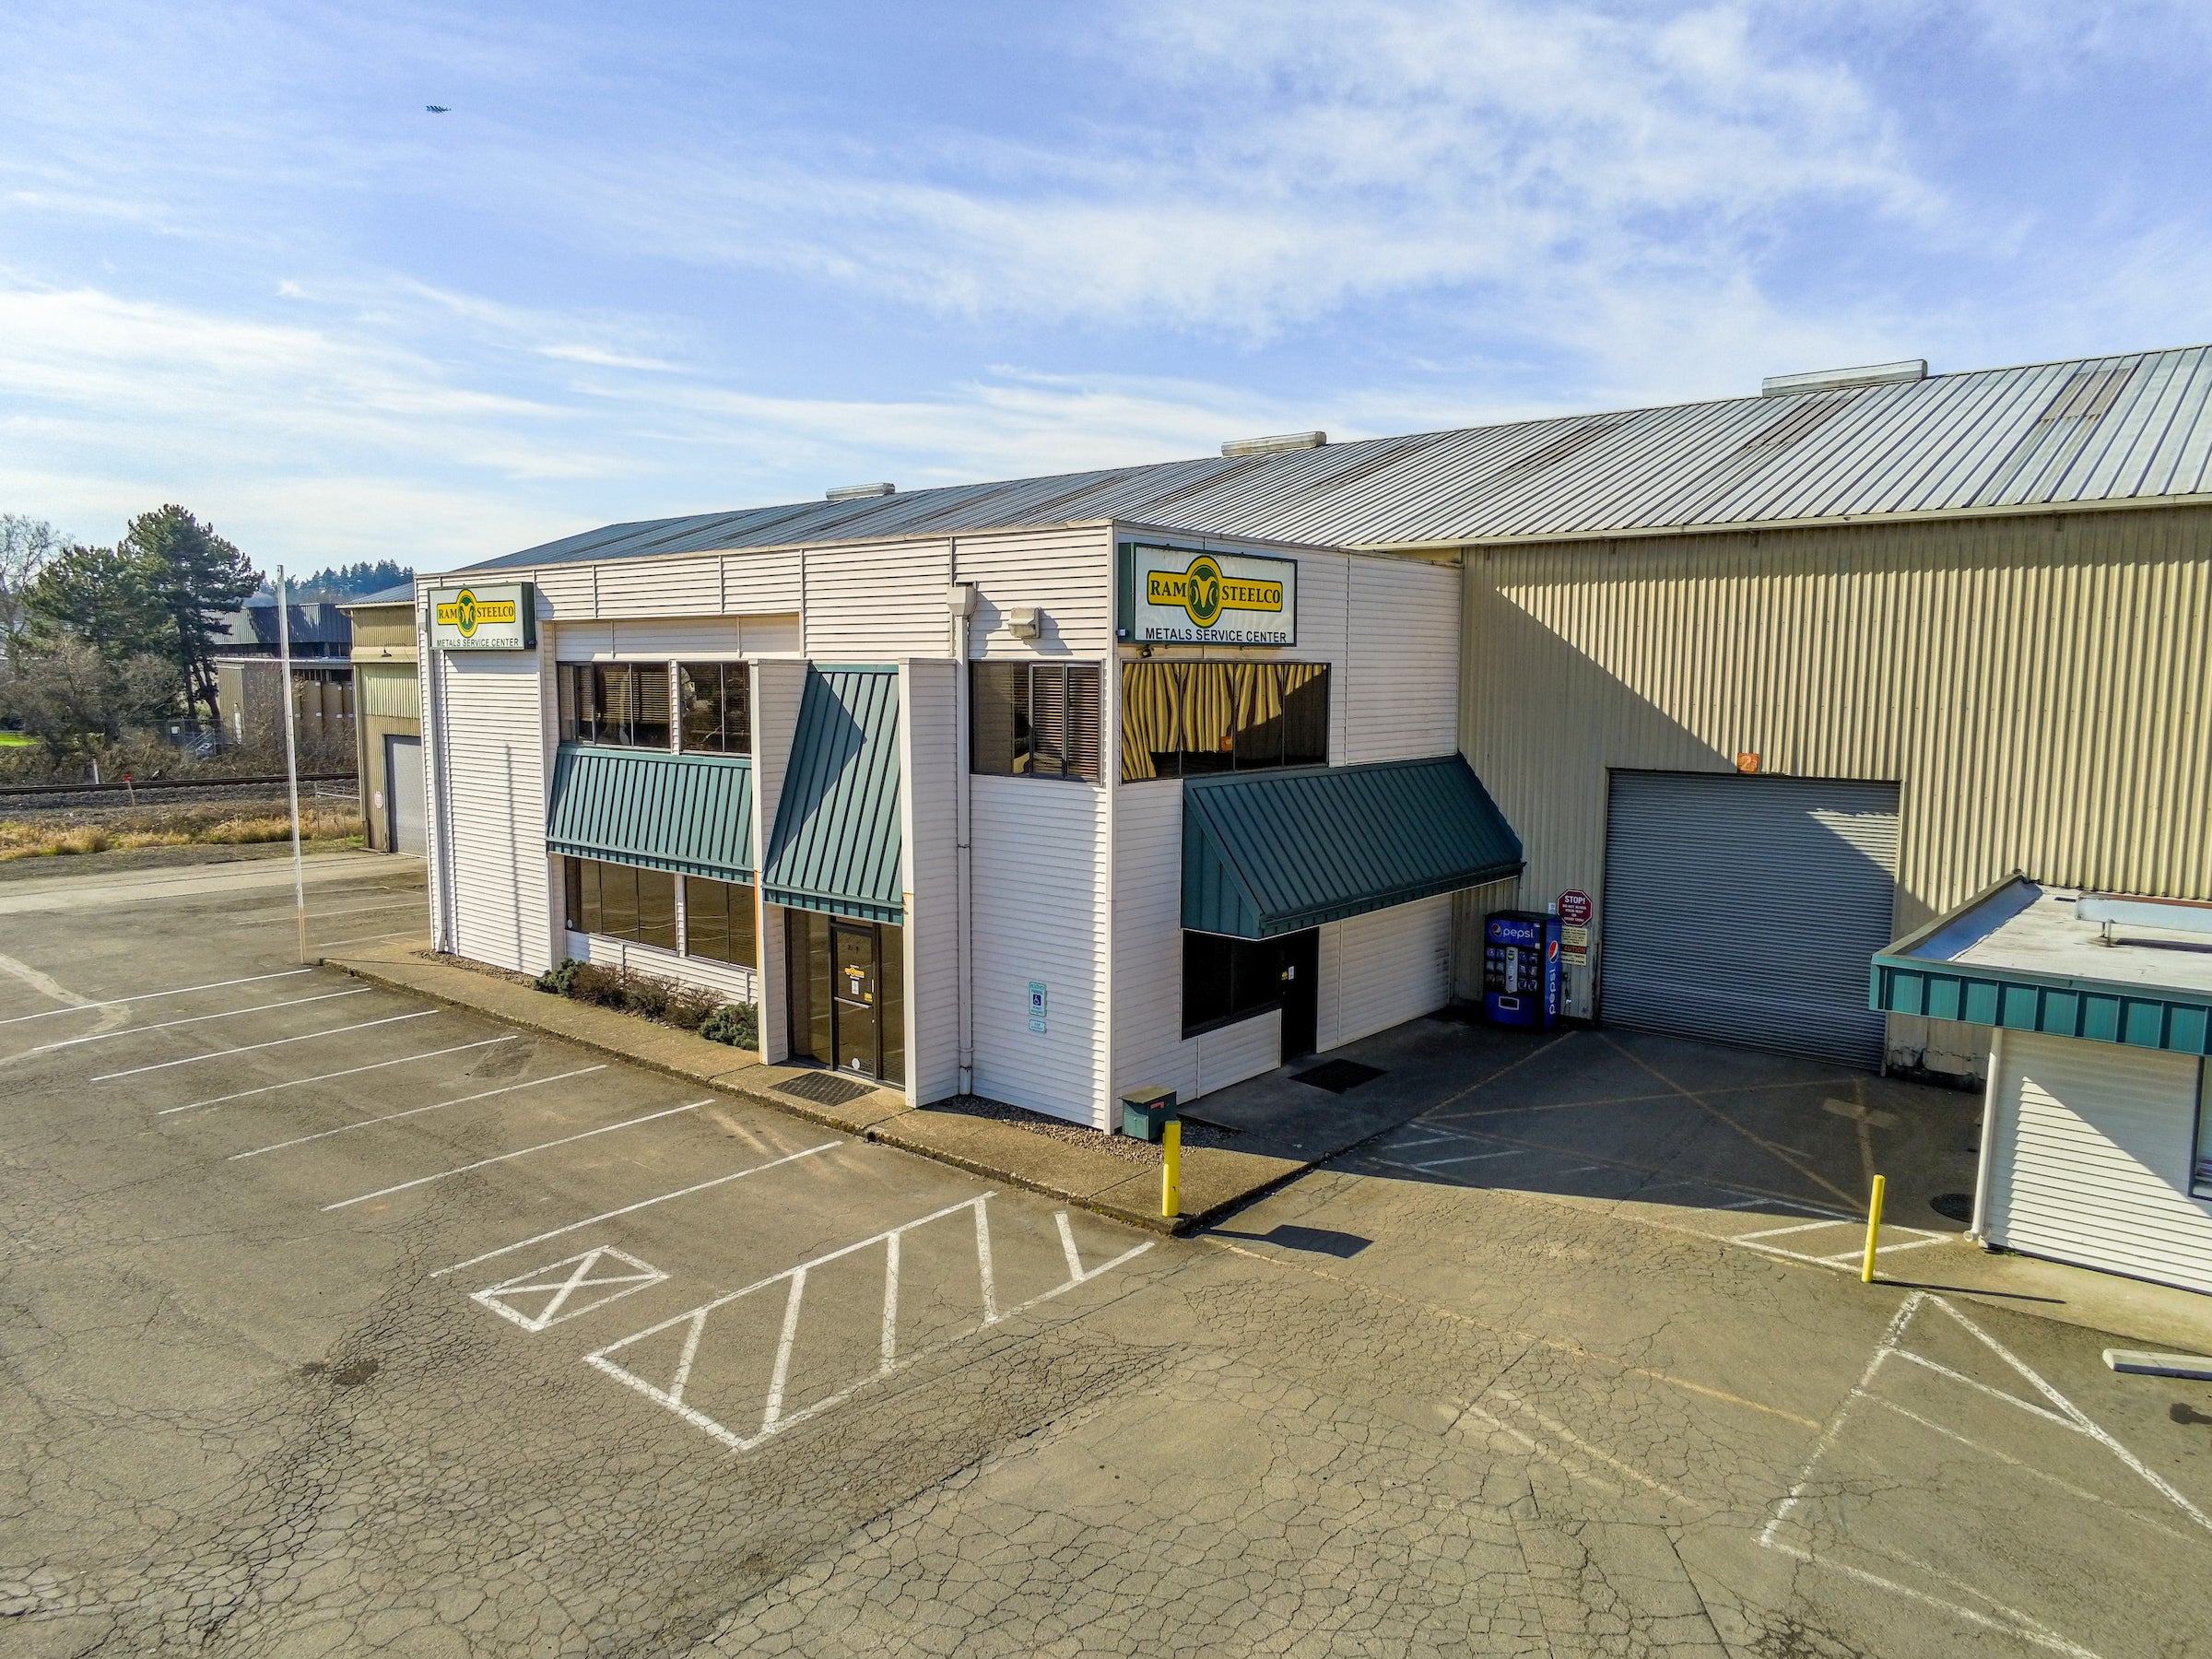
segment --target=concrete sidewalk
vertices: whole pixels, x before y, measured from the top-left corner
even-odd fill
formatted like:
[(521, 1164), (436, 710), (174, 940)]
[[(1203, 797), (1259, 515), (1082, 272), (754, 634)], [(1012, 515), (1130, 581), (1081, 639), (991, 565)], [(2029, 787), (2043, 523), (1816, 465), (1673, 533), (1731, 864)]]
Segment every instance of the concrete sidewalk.
[(324, 959), (324, 964), (366, 981), (465, 1009), (665, 1074), (697, 1081), (758, 1104), (1073, 1203), (1126, 1223), (1164, 1232), (1189, 1232), (1276, 1188), (1350, 1143), (1317, 1140), (1308, 1153), (1282, 1157), (1211, 1147), (1186, 1147), (1182, 1158), (1181, 1217), (1171, 1221), (1160, 1214), (1160, 1166), (958, 1110), (913, 1109), (894, 1090), (872, 1088), (830, 1103), (853, 1081), (818, 1068), (764, 1065), (755, 1053), (723, 1045), (629, 1015), (538, 992), (521, 977), (431, 958), (425, 939), (415, 937)]

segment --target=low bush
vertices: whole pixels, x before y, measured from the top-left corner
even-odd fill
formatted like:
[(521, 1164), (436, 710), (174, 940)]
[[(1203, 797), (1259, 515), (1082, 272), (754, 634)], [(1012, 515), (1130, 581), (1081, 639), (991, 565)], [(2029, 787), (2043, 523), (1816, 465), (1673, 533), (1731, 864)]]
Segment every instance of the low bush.
[(588, 1004), (618, 1009), (737, 1047), (758, 1048), (758, 1010), (755, 1004), (725, 1004), (715, 993), (703, 987), (688, 986), (652, 975), (571, 959), (562, 961), (534, 982), (538, 990)]
[(759, 1044), (758, 1005), (753, 1003), (730, 1003), (718, 1006), (699, 1029), (699, 1034), (712, 1041), (740, 1048), (758, 1051)]

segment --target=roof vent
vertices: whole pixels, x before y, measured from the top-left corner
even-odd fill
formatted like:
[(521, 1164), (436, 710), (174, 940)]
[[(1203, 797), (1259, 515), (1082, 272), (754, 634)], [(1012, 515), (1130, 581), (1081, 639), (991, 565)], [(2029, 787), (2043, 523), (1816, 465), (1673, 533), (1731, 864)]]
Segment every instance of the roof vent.
[(1328, 443), (1325, 431), (1316, 430), (1226, 441), (1222, 443), (1220, 453), (1225, 457), (1241, 457), (1322, 447)]
[(1774, 396), (1922, 381), (1928, 375), (1926, 359), (1905, 359), (1884, 364), (1770, 376), (1761, 381), (1761, 395)]
[(888, 481), (834, 488), (826, 491), (825, 498), (828, 501), (837, 502), (889, 496), (895, 493), (895, 486)]

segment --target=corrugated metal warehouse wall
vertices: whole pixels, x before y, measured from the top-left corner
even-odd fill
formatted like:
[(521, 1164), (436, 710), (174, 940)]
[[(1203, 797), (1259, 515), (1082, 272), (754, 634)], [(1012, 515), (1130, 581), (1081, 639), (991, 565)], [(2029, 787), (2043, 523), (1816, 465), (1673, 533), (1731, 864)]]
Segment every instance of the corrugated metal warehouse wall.
[[(2179, 508), (1533, 545), (1465, 553), (1462, 747), (1527, 846), (1524, 903), (1580, 887), (1600, 899), (1595, 939), (1602, 954), (1607, 769), (1735, 771), (1737, 754), (1756, 754), (1768, 773), (1898, 782), (1902, 788), (1897, 931), (1912, 929), (2016, 868), (2055, 883), (2212, 900), (2212, 512)], [(1942, 1030), (1902, 1018), (1890, 1022), (1891, 1062), (1912, 1065)], [(1927, 1052), (1937, 1070), (1979, 1070), (1980, 1057)], [(1480, 952), (1462, 947), (1463, 994)]]

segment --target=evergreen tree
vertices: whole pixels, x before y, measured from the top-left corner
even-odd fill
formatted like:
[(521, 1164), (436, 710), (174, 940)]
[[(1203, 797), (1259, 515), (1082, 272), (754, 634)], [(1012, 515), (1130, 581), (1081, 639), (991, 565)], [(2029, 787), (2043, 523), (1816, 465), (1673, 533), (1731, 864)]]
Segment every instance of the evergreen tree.
[(57, 631), (78, 638), (110, 664), (118, 664), (134, 655), (149, 653), (174, 662), (163, 606), (156, 596), (144, 561), (121, 549), (72, 546), (45, 564), (25, 594), (25, 607), (34, 619), (34, 631), (49, 640)]
[(257, 591), (262, 580), (241, 551), (181, 506), (171, 504), (133, 519), (115, 552), (129, 557), (142, 571), (147, 592), (164, 619), (165, 654), (181, 671), (187, 704), (204, 703), (211, 719), (218, 716), (213, 661), (218, 620)]

